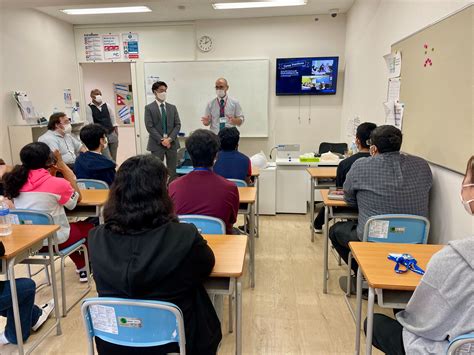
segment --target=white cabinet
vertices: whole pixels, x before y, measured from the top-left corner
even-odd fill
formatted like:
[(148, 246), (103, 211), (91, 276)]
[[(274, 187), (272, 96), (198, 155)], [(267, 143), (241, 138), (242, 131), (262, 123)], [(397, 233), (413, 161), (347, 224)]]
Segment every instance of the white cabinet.
[(296, 213), (305, 214), (307, 211), (307, 201), (309, 197), (310, 185), (310, 178), (308, 173), (306, 170), (308, 166), (306, 165), (277, 165), (276, 198), (276, 213)]

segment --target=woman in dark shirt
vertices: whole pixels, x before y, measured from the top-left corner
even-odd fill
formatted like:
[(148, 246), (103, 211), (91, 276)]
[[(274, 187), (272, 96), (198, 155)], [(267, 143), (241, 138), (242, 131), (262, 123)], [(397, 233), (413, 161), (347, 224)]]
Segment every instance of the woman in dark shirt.
[[(105, 223), (91, 231), (89, 241), (90, 256), (99, 297), (116, 297), (132, 299), (160, 300), (176, 304), (183, 312), (186, 337), (186, 353), (191, 354), (215, 354), (222, 337), (220, 323), (203, 284), (211, 272), (215, 262), (213, 252), (194, 226), (190, 224), (180, 224), (173, 212), (173, 205), (166, 188), (167, 170), (161, 161), (153, 155), (141, 155), (129, 159), (122, 164), (111, 187), (109, 198), (104, 210)], [(135, 348), (113, 345), (96, 337), (98, 354), (159, 354), (177, 351), (177, 344), (172, 344), (149, 348)]]

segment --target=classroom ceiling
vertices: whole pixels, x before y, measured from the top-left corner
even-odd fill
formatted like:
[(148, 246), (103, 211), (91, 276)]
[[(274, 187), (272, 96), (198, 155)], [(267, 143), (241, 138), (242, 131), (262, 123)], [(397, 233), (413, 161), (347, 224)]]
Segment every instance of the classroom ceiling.
[[(253, 0), (165, 0), (149, 1), (117, 0), (0, 0), (4, 7), (25, 8), (33, 8), (72, 24), (136, 23), (143, 22), (183, 21), (212, 19), (245, 18), (297, 15), (315, 15), (328, 14), (330, 9), (338, 8), (341, 14), (347, 12), (355, 0), (308, 0), (308, 5), (302, 6), (257, 9), (233, 10), (214, 10), (210, 4), (217, 2), (255, 1)], [(82, 16), (73, 16), (64, 14), (59, 10), (67, 8), (76, 8), (122, 6), (130, 6), (133, 5), (148, 5), (153, 12), (137, 14), (94, 15)]]

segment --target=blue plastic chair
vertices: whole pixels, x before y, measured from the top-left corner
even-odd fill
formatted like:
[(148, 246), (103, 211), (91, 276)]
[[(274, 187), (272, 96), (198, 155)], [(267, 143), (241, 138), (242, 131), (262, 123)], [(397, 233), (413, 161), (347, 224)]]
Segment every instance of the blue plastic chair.
[(179, 215), (178, 217), (181, 223), (189, 223), (194, 224), (200, 233), (207, 234), (226, 234), (226, 230), (224, 222), (218, 218), (200, 215)]
[(100, 180), (88, 179), (77, 179), (77, 184), (80, 189), (88, 189), (86, 190), (93, 189), (109, 189), (109, 185), (105, 182)]
[(180, 354), (185, 354), (185, 337), (184, 322), (182, 312), (176, 305), (166, 302), (146, 300), (136, 300), (116, 298), (99, 297), (85, 299), (82, 304), (81, 311), (88, 338), (88, 355), (94, 354), (93, 338), (98, 337), (104, 341), (118, 345), (133, 347), (150, 347), (163, 345), (175, 342), (179, 344)]
[(179, 175), (186, 175), (194, 170), (192, 166), (183, 166), (181, 167), (176, 169), (176, 173)]
[(247, 187), (248, 185), (246, 181), (238, 179), (226, 179), (232, 182), (234, 182), (237, 187)]
[[(55, 256), (59, 257), (61, 262), (61, 281), (62, 303), (62, 316), (65, 317), (68, 311), (84, 297), (88, 294), (91, 288), (90, 281), (90, 274), (88, 252), (87, 248), (84, 243), (87, 240), (84, 238), (64, 249), (59, 249), (55, 234), (54, 239), (54, 252)], [(76, 251), (82, 251), (84, 256), (87, 274), (88, 275), (87, 288), (81, 293), (79, 298), (68, 308), (66, 301), (65, 268), (65, 258)], [(19, 224), (32, 225), (51, 225), (55, 224), (53, 218), (49, 214), (42, 212), (30, 210), (21, 210), (10, 210), (10, 213), (17, 216)], [(38, 252), (37, 256), (47, 257), (49, 256), (49, 252)], [(49, 277), (49, 273), (47, 268), (45, 268), (46, 276), (49, 284), (50, 284)], [(30, 276), (32, 274), (28, 271)]]
[(447, 355), (461, 355), (474, 354), (474, 333), (462, 335), (457, 337), (450, 342), (447, 351)]

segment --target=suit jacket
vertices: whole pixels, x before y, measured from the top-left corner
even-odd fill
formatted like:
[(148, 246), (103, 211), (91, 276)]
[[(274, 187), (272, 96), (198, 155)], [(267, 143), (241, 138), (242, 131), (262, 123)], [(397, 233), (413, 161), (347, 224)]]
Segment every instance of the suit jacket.
[[(163, 127), (161, 114), (161, 110), (156, 101), (153, 102), (145, 106), (145, 124), (146, 128), (149, 133), (149, 138), (147, 148), (147, 150), (153, 152), (165, 147), (161, 146), (161, 141), (163, 138)], [(178, 149), (180, 145), (177, 137), (181, 127), (181, 124), (178, 112), (176, 106), (165, 102), (167, 118), (168, 137), (172, 139), (171, 149)]]

